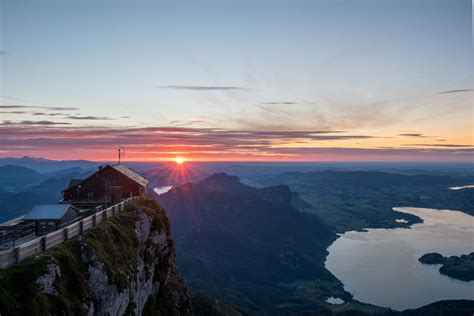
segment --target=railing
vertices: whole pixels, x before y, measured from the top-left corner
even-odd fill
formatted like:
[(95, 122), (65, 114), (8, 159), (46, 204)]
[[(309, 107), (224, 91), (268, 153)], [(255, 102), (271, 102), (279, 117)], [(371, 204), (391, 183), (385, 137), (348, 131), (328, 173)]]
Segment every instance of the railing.
[(114, 215), (124, 210), (125, 204), (134, 200), (139, 199), (139, 197), (132, 197), (96, 213), (58, 230), (30, 241), (8, 250), (0, 251), (0, 268), (7, 268), (16, 264), (26, 258), (52, 248), (60, 244), (69, 239), (73, 238), (103, 222)]
[(28, 223), (30, 224), (23, 225), (19, 225), (19, 226), (9, 230), (5, 230), (0, 236), (0, 245), (9, 247), (3, 249), (6, 249), (11, 247), (17, 239), (21, 238), (34, 232), (34, 224)]

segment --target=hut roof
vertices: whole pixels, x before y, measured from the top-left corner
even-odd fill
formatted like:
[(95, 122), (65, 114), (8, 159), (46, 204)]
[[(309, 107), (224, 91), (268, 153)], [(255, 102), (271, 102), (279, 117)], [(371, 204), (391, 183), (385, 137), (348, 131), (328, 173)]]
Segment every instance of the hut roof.
[(134, 181), (145, 187), (146, 186), (148, 185), (149, 181), (145, 178), (133, 170), (121, 164), (117, 164), (115, 165), (111, 165), (109, 166), (118, 171)]
[(38, 205), (34, 206), (30, 212), (25, 215), (24, 220), (60, 220), (66, 213), (71, 207), (74, 208), (71, 204), (51, 204), (49, 205)]
[(70, 181), (67, 189), (74, 187), (81, 183), (84, 179), (71, 179)]
[[(144, 187), (148, 185), (149, 181), (135, 171), (121, 164), (117, 164), (113, 165), (107, 165), (103, 167), (100, 167), (99, 171), (104, 169), (107, 168), (111, 168), (119, 172)], [(84, 179), (71, 179), (67, 188), (61, 192), (73, 188), (77, 186), (88, 179), (94, 177), (97, 173), (97, 172)]]

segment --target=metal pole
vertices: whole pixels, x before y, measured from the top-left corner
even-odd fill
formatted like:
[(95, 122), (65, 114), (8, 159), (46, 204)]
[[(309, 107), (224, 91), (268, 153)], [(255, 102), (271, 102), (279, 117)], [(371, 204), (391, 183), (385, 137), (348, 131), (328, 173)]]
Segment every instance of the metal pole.
[(104, 194), (105, 204), (105, 208), (107, 208), (107, 198), (108, 200), (107, 191), (107, 182), (105, 182), (105, 189)]

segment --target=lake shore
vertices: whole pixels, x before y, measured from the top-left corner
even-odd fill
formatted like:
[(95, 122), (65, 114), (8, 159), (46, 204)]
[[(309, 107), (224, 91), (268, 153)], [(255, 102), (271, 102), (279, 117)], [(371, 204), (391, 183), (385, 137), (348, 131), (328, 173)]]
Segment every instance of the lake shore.
[[(436, 267), (424, 265), (418, 262), (418, 258), (425, 253), (438, 251), (447, 256), (473, 252), (474, 247), (472, 243), (472, 229), (474, 221), (474, 217), (458, 211), (405, 207), (394, 207), (393, 211), (408, 213), (422, 218), (424, 222), (411, 225), (409, 229), (402, 228), (388, 229), (368, 229), (364, 232), (351, 231), (344, 233), (328, 248), (329, 254), (326, 261), (326, 267), (344, 284), (344, 288), (353, 295), (356, 300), (380, 306), (389, 307), (396, 310), (419, 307), (442, 299), (467, 299), (474, 300), (474, 283), (455, 280), (443, 275), (439, 274)], [(376, 283), (372, 280), (382, 280)], [(386, 286), (392, 284), (391, 288)]]

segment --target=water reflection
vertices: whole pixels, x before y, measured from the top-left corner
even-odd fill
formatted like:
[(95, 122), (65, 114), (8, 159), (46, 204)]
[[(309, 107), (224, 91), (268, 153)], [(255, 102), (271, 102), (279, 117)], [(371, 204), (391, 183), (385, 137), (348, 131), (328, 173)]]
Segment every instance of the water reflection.
[(417, 215), (423, 219), (423, 223), (413, 225), (411, 229), (370, 229), (366, 232), (346, 232), (328, 248), (329, 254), (326, 263), (327, 268), (345, 284), (345, 288), (358, 300), (399, 310), (418, 307), (436, 301), (444, 299), (474, 299), (474, 282), (465, 282), (453, 279), (438, 273), (439, 265), (423, 265), (417, 259), (427, 252), (438, 252), (445, 256), (466, 254), (474, 251), (474, 217), (457, 211), (402, 207), (393, 210)]
[(334, 297), (330, 297), (326, 299), (326, 302), (332, 304), (340, 304), (345, 303), (343, 302), (345, 301), (340, 298)]
[(465, 186), (456, 186), (448, 188), (451, 190), (456, 190), (469, 189), (474, 188), (474, 185), (467, 185)]
[(154, 192), (158, 194), (158, 195), (163, 194), (167, 192), (173, 188), (173, 186), (165, 186), (161, 187), (158, 187), (154, 188)]

